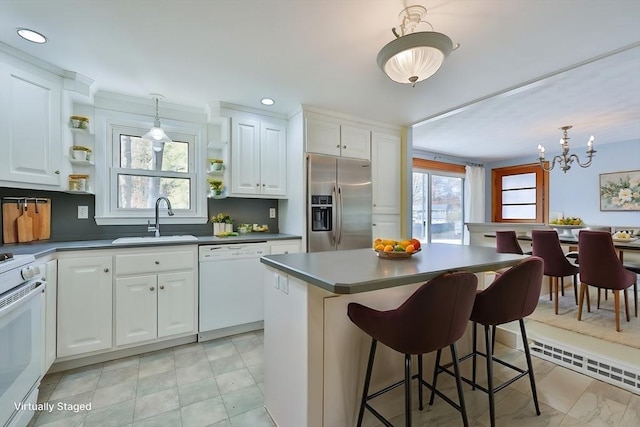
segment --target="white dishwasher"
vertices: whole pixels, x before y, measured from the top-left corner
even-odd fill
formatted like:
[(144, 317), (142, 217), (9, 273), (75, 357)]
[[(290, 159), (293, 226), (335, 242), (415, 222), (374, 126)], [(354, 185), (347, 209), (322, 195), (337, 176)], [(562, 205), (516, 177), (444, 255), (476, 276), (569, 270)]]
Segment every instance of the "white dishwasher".
[(264, 317), (264, 267), (260, 262), (259, 258), (270, 253), (269, 245), (262, 243), (219, 245), (204, 245), (199, 247), (199, 340), (206, 340), (262, 328)]

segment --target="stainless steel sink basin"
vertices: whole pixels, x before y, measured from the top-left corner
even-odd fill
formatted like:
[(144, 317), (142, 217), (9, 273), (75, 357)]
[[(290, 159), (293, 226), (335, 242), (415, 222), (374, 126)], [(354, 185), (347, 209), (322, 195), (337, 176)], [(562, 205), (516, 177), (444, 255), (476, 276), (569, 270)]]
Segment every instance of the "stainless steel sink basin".
[(164, 236), (156, 237), (152, 236), (136, 237), (126, 237), (120, 238), (113, 240), (112, 245), (134, 244), (141, 244), (139, 243), (148, 244), (158, 244), (175, 242), (190, 241), (197, 241), (197, 237), (190, 235), (175, 235), (171, 236)]

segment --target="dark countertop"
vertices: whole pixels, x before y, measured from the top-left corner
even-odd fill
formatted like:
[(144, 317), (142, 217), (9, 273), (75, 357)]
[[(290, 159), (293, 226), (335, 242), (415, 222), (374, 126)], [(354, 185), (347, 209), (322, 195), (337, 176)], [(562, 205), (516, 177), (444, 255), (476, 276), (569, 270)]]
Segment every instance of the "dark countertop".
[(213, 236), (196, 236), (198, 241), (175, 241), (159, 243), (135, 243), (112, 245), (113, 239), (97, 240), (75, 241), (35, 241), (27, 243), (9, 244), (0, 246), (0, 252), (10, 252), (16, 255), (29, 254), (40, 257), (63, 251), (91, 250), (108, 249), (133, 248), (138, 247), (161, 246), (192, 245), (220, 245), (229, 244), (252, 243), (279, 240), (292, 240), (301, 239), (301, 236), (285, 234), (264, 233), (253, 232), (231, 237), (221, 238)]
[(497, 254), (494, 248), (473, 246), (442, 244), (424, 244), (420, 253), (415, 254), (410, 258), (397, 260), (379, 259), (373, 249), (362, 249), (313, 253), (302, 253), (264, 256), (260, 259), (262, 263), (311, 284), (336, 294), (350, 294), (370, 291), (426, 281), (444, 272), (455, 270), (464, 270), (474, 272), (490, 271), (510, 266), (527, 257), (526, 256), (507, 254)]

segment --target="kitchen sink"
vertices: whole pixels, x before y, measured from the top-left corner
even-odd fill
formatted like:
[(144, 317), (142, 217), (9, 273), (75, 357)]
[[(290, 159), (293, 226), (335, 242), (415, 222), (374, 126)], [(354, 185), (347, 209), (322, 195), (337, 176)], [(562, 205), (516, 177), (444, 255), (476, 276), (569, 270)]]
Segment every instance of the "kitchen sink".
[(134, 244), (150, 244), (148, 243), (155, 244), (189, 241), (198, 241), (197, 237), (192, 235), (174, 235), (172, 236), (162, 236), (156, 237), (152, 236), (136, 237), (124, 237), (115, 239), (112, 243), (113, 245)]

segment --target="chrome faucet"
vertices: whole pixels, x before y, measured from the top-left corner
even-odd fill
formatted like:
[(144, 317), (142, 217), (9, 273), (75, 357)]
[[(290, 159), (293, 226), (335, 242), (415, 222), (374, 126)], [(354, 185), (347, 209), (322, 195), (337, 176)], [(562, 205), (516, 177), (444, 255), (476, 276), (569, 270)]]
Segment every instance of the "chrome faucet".
[(166, 201), (169, 216), (173, 216), (175, 214), (172, 210), (171, 204), (168, 198), (164, 197), (160, 197), (156, 200), (155, 207), (155, 226), (152, 226), (148, 220), (148, 232), (155, 232), (155, 237), (160, 237), (159, 211), (159, 205), (162, 200)]

